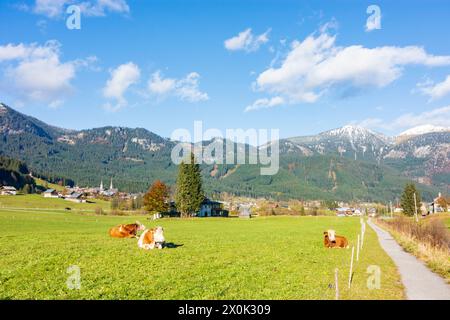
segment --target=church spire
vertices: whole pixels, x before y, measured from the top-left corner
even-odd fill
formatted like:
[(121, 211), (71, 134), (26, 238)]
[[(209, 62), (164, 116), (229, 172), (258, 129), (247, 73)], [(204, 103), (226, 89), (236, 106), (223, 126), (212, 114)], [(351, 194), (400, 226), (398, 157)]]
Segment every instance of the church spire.
[(111, 191), (113, 188), (113, 181), (111, 177), (110, 188)]
[(104, 190), (103, 183), (103, 182), (101, 179), (100, 190)]

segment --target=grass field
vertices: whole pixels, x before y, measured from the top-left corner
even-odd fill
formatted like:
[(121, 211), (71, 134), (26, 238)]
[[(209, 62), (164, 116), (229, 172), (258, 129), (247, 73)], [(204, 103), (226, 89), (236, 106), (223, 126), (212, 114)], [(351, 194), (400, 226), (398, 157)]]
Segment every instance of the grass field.
[[(47, 211), (18, 211), (0, 208), (0, 299), (334, 299), (334, 269), (339, 268), (339, 283), (342, 299), (403, 299), (403, 290), (395, 266), (380, 247), (373, 231), (368, 227), (359, 262), (355, 262), (352, 289), (347, 289), (351, 249), (327, 249), (323, 247), (323, 231), (332, 227), (349, 238), (352, 246), (355, 242), (361, 224), (357, 218), (313, 217), (271, 217), (246, 220), (235, 218), (163, 219), (156, 222), (165, 228), (166, 240), (178, 247), (149, 251), (138, 249), (136, 239), (114, 239), (109, 237), (107, 232), (110, 227), (119, 223), (133, 222), (135, 217), (93, 216), (81, 215), (73, 212)], [(65, 284), (68, 277), (67, 268), (72, 265), (78, 265), (81, 271), (81, 290), (69, 290)], [(381, 269), (381, 288), (369, 290), (366, 285), (368, 276), (366, 270), (369, 265), (378, 265)], [(150, 227), (156, 224), (139, 216), (140, 220)]]
[(27, 209), (32, 209), (35, 211), (39, 209), (54, 211), (63, 211), (67, 208), (79, 212), (94, 212), (97, 207), (100, 207), (104, 210), (110, 210), (110, 202), (97, 199), (88, 200), (91, 202), (83, 203), (77, 203), (58, 198), (45, 198), (41, 195), (35, 194), (31, 195), (4, 196), (0, 196), (0, 210), (3, 209), (7, 210), (10, 209), (20, 210)]

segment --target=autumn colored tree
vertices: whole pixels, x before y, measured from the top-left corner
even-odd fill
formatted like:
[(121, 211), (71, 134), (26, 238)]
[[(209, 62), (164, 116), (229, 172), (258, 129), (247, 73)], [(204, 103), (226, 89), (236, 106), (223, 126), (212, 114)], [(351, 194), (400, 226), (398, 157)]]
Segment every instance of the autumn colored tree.
[(166, 212), (169, 210), (170, 188), (160, 180), (156, 180), (145, 195), (144, 194), (143, 200), (144, 208), (151, 213), (155, 213)]

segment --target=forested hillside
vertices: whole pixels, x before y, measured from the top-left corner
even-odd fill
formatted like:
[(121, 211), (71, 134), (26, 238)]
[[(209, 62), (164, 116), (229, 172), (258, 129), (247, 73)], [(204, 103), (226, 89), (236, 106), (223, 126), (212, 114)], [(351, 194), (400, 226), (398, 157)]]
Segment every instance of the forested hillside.
[(23, 163), (17, 160), (12, 159), (5, 157), (0, 157), (0, 186), (12, 186), (19, 190), (23, 190), (28, 193), (33, 192), (35, 187), (35, 182), (33, 178), (29, 176), (29, 171), (27, 166)]
[[(424, 134), (397, 142), (392, 139), (359, 127), (346, 126), (342, 128), (328, 131), (315, 136), (291, 138), (280, 140), (280, 171), (274, 176), (261, 176), (259, 165), (201, 165), (206, 194), (225, 192), (256, 197), (262, 196), (280, 198), (385, 201), (396, 200), (405, 183), (412, 180), (418, 181), (425, 199), (431, 199), (443, 186), (447, 185), (450, 170), (448, 164), (449, 155), (448, 132)], [(124, 191), (137, 192), (145, 191), (154, 180), (159, 179), (171, 185), (175, 184), (178, 167), (171, 160), (171, 152), (175, 143), (142, 128), (107, 127), (76, 131), (54, 127), (18, 112), (4, 104), (0, 104), (0, 155), (20, 160), (26, 163), (36, 176), (42, 177), (51, 182), (84, 186), (98, 186), (101, 180), (106, 182), (113, 178), (114, 186)], [(237, 150), (249, 149), (255, 152), (256, 148), (243, 144), (235, 144)], [(215, 141), (211, 140), (196, 144), (195, 148), (204, 147)]]

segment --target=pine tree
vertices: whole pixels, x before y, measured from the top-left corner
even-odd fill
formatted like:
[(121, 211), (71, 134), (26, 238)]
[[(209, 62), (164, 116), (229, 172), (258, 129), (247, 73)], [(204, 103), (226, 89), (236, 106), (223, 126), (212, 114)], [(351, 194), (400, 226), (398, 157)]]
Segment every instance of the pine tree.
[(201, 173), (199, 164), (195, 163), (194, 155), (191, 152), (190, 162), (188, 165), (183, 161), (180, 165), (177, 180), (176, 205), (178, 209), (184, 217), (195, 214), (199, 210), (204, 199), (204, 195), (202, 185)]
[(405, 215), (412, 216), (415, 214), (415, 207), (414, 194), (416, 194), (416, 199), (417, 207), (418, 211), (420, 208), (421, 198), (420, 193), (416, 188), (416, 187), (414, 183), (407, 183), (402, 194), (400, 203), (402, 208)]

